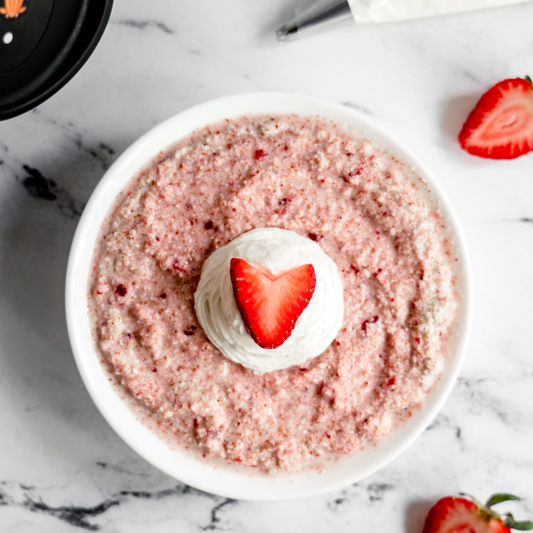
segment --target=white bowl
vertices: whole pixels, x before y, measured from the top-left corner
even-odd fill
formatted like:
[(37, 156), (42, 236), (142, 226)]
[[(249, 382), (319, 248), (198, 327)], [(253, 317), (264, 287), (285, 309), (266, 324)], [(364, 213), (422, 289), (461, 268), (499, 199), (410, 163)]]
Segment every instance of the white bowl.
[[(109, 423), (128, 445), (148, 461), (169, 475), (198, 489), (232, 498), (256, 500), (279, 500), (311, 496), (341, 488), (358, 481), (387, 464), (412, 443), (434, 418), (453, 387), (464, 355), (471, 314), (471, 286), (464, 242), (455, 217), (437, 182), (413, 154), (385, 131), (357, 112), (342, 106), (308, 97), (279, 93), (251, 93), (221, 98), (196, 106), (173, 117), (148, 132), (125, 151), (106, 173), (90, 198), (76, 231), (69, 259), (66, 284), (66, 311), (69, 335), (77, 364), (85, 385), (98, 408)], [(457, 288), (461, 294), (455, 328), (441, 377), (429, 394), (423, 406), (402, 426), (395, 428), (375, 446), (370, 446), (322, 471), (306, 471), (290, 475), (275, 476), (253, 475), (248, 470), (217, 468), (177, 449), (174, 449), (141, 421), (112, 383), (102, 365), (91, 334), (92, 328), (87, 306), (88, 282), (92, 257), (99, 230), (117, 195), (135, 174), (157, 155), (196, 129), (224, 119), (250, 114), (284, 114), (289, 113), (331, 119), (367, 138), (379, 147), (393, 154), (416, 172), (429, 186), (428, 199), (439, 204), (441, 213), (447, 221), (451, 238), (458, 260), (456, 267)]]

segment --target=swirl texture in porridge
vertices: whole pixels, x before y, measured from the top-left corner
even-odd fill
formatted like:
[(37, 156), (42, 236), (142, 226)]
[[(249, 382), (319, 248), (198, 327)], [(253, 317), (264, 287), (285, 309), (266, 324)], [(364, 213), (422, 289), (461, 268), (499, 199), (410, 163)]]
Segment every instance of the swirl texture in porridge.
[[(95, 252), (89, 295), (96, 341), (112, 373), (133, 398), (156, 418), (158, 426), (181, 446), (210, 459), (244, 465), (268, 472), (315, 466), (350, 453), (385, 434), (419, 407), (439, 376), (445, 356), (446, 343), (456, 306), (450, 252), (438, 210), (430, 206), (421, 194), (422, 182), (416, 184), (394, 158), (328, 121), (293, 116), (255, 117), (224, 121), (196, 132), (139, 174), (121, 194), (104, 225)], [(194, 298), (203, 264), (212, 252), (254, 228), (283, 228), (315, 241), (336, 264), (344, 290), (344, 321), (336, 338), (321, 355), (282, 370), (260, 373), (225, 358), (205, 335), (194, 313)]]

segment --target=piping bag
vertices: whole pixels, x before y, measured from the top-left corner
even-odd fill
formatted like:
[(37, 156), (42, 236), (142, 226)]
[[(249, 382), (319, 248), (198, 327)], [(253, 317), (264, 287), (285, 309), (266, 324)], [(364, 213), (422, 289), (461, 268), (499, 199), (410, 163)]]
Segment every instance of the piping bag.
[(294, 18), (276, 31), (278, 41), (288, 41), (296, 39), (304, 34), (313, 33), (344, 22), (353, 21), (357, 24), (378, 24), (472, 11), (488, 8), (506, 6), (528, 2), (531, 0), (321, 0), (316, 3), (301, 9), (301, 3), (296, 6)]

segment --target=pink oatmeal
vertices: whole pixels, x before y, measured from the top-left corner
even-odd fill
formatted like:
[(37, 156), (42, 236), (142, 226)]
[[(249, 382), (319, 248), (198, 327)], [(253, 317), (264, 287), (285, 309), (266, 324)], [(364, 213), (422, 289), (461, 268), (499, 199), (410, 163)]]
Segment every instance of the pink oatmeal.
[[(456, 306), (450, 254), (439, 213), (421, 198), (424, 185), (408, 179), (401, 165), (365, 140), (355, 138), (334, 124), (317, 119), (283, 116), (243, 118), (210, 126), (184, 140), (135, 178), (119, 197), (104, 226), (96, 248), (90, 290), (90, 305), (97, 343), (117, 381), (156, 418), (158, 426), (182, 446), (205, 457), (272, 472), (320, 466), (327, 461), (353, 452), (364, 444), (379, 439), (418, 408), (440, 375), (445, 355), (446, 341)], [(344, 324), (335, 341), (323, 354), (296, 367), (261, 374), (226, 359), (205, 336), (194, 313), (194, 296), (203, 263), (212, 252), (247, 231), (262, 227), (276, 227), (290, 230), (316, 241), (337, 265), (344, 288)]]

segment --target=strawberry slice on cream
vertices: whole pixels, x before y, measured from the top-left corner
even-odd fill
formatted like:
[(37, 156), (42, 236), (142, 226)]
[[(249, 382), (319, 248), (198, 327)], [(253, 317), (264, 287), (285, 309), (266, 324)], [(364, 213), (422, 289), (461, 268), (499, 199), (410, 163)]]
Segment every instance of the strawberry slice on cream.
[(230, 273), (236, 302), (249, 332), (256, 343), (263, 348), (274, 349), (282, 345), (292, 333), (298, 319), (311, 300), (316, 286), (316, 277), (314, 268), (312, 264), (306, 264), (276, 276), (266, 269), (259, 269), (240, 258), (232, 258), (230, 264)]

